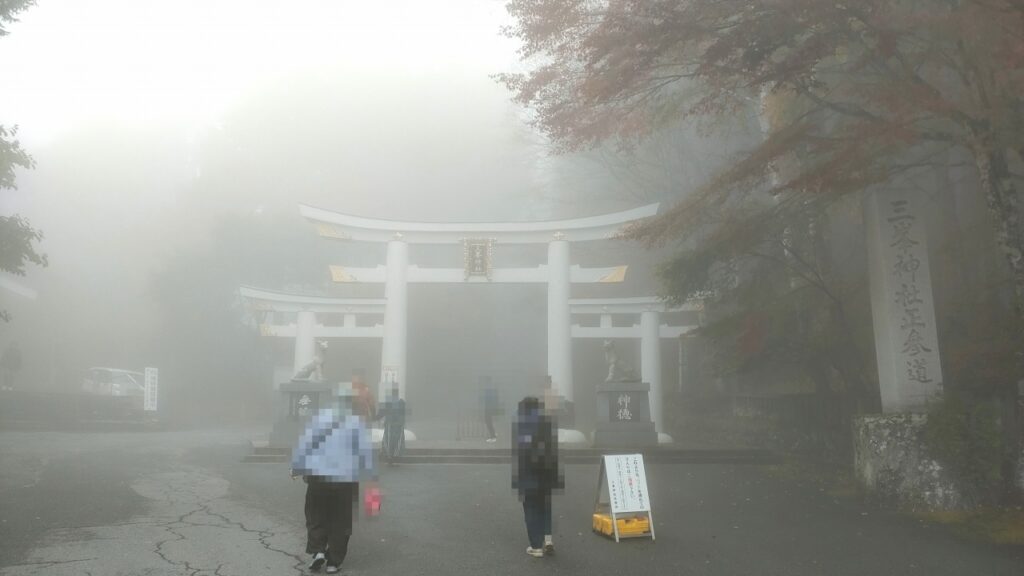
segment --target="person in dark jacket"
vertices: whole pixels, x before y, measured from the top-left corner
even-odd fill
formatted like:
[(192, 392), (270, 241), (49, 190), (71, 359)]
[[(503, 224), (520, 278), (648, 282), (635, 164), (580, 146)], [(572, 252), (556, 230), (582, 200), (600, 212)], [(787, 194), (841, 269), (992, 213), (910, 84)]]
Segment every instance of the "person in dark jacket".
[(384, 424), (381, 450), (385, 458), (390, 462), (400, 454), (404, 444), (404, 430), (406, 414), (406, 401), (400, 397), (397, 383), (393, 383), (389, 398), (384, 402), (377, 414), (377, 420), (384, 419)]
[(523, 504), (529, 544), (526, 553), (537, 558), (555, 552), (552, 537), (552, 494), (554, 490), (563, 488), (564, 481), (559, 469), (556, 427), (550, 417), (545, 414), (541, 401), (535, 397), (526, 397), (519, 403), (516, 420), (512, 428), (512, 435), (515, 440), (515, 455), (512, 484)]

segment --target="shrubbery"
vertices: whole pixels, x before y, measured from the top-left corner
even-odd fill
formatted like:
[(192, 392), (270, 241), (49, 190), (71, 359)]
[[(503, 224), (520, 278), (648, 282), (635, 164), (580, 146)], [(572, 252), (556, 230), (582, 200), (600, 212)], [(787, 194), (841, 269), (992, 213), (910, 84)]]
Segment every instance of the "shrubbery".
[(975, 505), (998, 502), (1002, 483), (1002, 460), (1004, 447), (998, 403), (990, 399), (983, 399), (968, 393), (947, 391), (942, 398), (931, 404), (923, 432), (925, 447), (933, 458), (946, 468), (963, 492), (964, 499)]

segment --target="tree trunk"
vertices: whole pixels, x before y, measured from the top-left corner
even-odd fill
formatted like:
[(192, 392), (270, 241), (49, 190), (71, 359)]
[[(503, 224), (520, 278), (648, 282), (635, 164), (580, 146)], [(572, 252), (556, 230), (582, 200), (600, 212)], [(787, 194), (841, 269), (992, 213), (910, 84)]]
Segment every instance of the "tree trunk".
[(836, 353), (834, 357), (834, 366), (845, 382), (848, 390), (852, 391), (855, 399), (853, 414), (882, 413), (880, 391), (877, 385), (872, 386), (865, 372), (865, 358), (857, 341), (855, 332), (840, 300), (834, 300), (829, 308), (833, 323), (839, 326), (838, 332), (844, 345)]
[[(992, 220), (997, 245), (1006, 258), (1010, 268), (1015, 296), (1015, 305), (1017, 332), (1024, 328), (1024, 232), (1022, 228), (1018, 194), (1009, 171), (1006, 151), (999, 148), (986, 136), (976, 136), (972, 150), (979, 175), (979, 179)], [(1003, 467), (1004, 482), (1008, 490), (1015, 491), (1022, 450), (1021, 423), (1016, 409), (1019, 379), (1024, 378), (1024, 350), (1015, 345), (1014, 371), (1001, 397), (1004, 440), (1011, 449)]]
[(985, 138), (976, 138), (973, 148), (974, 159), (978, 170), (980, 183), (994, 227), (997, 246), (1007, 260), (1012, 275), (1014, 292), (1016, 297), (1015, 310), (1018, 323), (1024, 327), (1024, 234), (1022, 234), (1021, 218), (1018, 194), (1009, 171), (1006, 153), (998, 148)]

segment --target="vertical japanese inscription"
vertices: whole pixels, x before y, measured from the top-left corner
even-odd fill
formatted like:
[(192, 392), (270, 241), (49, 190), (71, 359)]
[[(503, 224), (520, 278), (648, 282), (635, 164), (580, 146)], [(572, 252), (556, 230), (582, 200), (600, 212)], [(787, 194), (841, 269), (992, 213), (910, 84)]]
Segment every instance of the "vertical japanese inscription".
[(868, 226), (869, 267), (876, 350), (883, 411), (892, 412), (922, 409), (933, 395), (941, 390), (942, 380), (938, 339), (928, 257), (928, 247), (925, 219), (915, 195), (898, 191), (880, 191), (869, 199)]
[(616, 414), (617, 420), (621, 421), (626, 420), (632, 420), (632, 413), (629, 407), (631, 399), (630, 395), (623, 393), (618, 396), (617, 401), (618, 410)]
[(921, 242), (915, 238), (918, 218), (909, 210), (908, 201), (902, 198), (888, 201), (890, 214), (886, 221), (889, 226), (889, 247), (895, 251), (895, 260), (891, 272), (894, 279), (893, 285), (897, 287), (893, 298), (900, 315), (900, 350), (907, 380), (921, 383), (930, 383), (934, 381), (929, 371), (927, 355), (935, 351), (936, 347), (929, 337), (933, 332), (924, 320), (921, 307), (924, 303), (921, 297), (918, 274), (922, 261), (918, 253), (923, 249)]

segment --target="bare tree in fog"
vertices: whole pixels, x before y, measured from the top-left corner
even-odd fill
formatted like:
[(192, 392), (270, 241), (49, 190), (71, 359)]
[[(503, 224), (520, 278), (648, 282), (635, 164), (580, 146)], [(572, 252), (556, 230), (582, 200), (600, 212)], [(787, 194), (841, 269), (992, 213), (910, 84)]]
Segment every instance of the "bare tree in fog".
[[(42, 233), (36, 229), (23, 217), (16, 215), (0, 215), (0, 271), (24, 276), (26, 263), (43, 266), (47, 264), (46, 255), (38, 252), (34, 244), (42, 239)], [(34, 161), (21, 147), (17, 138), (17, 126), (7, 127), (0, 125), (0, 190), (8, 190), (15, 189), (15, 168), (31, 169), (34, 165)], [(17, 14), (35, 4), (34, 0), (1, 0), (0, 5), (0, 38), (8, 34), (5, 24), (17, 21)], [(6, 310), (0, 309), (0, 321), (7, 321), (9, 317)]]

